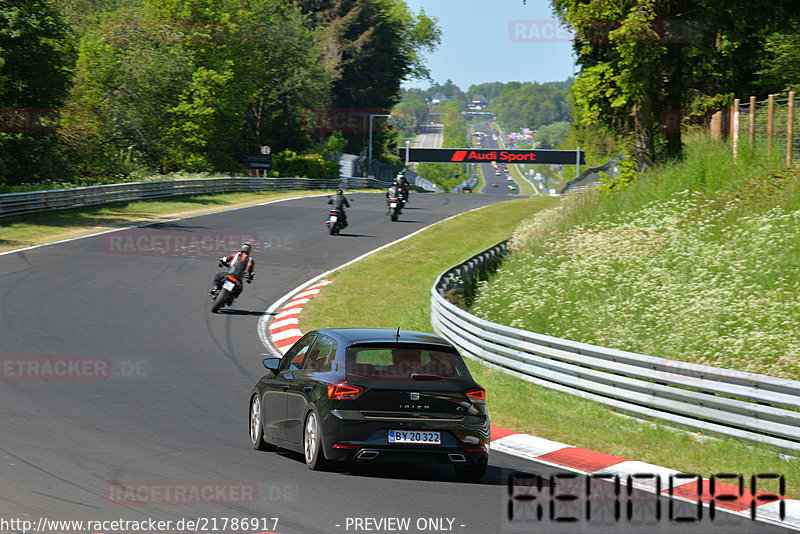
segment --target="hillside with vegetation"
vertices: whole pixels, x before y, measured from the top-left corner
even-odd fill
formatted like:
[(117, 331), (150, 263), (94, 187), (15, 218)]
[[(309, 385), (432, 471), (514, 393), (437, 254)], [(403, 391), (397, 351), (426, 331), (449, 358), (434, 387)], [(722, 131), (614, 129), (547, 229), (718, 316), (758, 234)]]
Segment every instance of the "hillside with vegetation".
[(687, 138), (686, 160), (653, 168), (627, 185), (566, 198), (559, 207), (537, 214), (518, 227), (512, 237), (512, 253), (489, 282), (483, 284), (471, 312), (485, 319), (543, 334), (655, 356), (800, 380), (800, 273), (800, 170), (783, 168), (760, 151), (742, 156), (734, 164), (728, 143), (714, 142), (706, 133)]

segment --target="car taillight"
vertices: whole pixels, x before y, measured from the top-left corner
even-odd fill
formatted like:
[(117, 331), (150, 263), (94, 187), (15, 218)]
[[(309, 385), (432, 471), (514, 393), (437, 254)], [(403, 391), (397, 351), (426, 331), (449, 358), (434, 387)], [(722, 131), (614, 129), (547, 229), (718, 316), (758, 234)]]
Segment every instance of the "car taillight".
[(328, 384), (328, 395), (329, 399), (342, 400), (352, 400), (358, 397), (363, 390), (361, 387), (342, 382), (343, 383), (332, 383)]
[(477, 389), (466, 392), (466, 394), (471, 400), (481, 402), (486, 402), (486, 396), (485, 391), (482, 387)]

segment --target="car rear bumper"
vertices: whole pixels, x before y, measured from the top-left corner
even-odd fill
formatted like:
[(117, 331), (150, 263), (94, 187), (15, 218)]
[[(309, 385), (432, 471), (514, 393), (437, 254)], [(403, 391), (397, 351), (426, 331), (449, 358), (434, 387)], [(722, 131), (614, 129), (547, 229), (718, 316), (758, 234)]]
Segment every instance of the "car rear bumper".
[[(334, 411), (322, 422), (323, 448), (327, 459), (337, 461), (352, 461), (372, 463), (412, 463), (479, 464), (488, 460), (490, 436), (489, 420), (487, 416), (468, 416), (458, 420), (411, 420), (407, 419), (389, 420), (349, 419), (341, 417), (341, 412)], [(388, 429), (438, 431), (441, 435), (441, 444), (426, 444), (388, 443)]]

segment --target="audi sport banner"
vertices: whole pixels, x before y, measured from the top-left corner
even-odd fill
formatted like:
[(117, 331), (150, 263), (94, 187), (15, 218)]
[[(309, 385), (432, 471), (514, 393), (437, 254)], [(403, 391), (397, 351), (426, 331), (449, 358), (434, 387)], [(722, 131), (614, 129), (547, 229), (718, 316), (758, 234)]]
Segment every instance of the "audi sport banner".
[[(410, 148), (408, 162), (426, 162), (481, 163), (498, 162), (514, 164), (576, 164), (578, 157), (577, 151), (565, 150), (513, 150), (491, 149), (452, 149)], [(398, 148), (398, 156), (405, 162), (406, 154), (406, 148)], [(581, 150), (579, 164), (585, 164), (585, 153)]]

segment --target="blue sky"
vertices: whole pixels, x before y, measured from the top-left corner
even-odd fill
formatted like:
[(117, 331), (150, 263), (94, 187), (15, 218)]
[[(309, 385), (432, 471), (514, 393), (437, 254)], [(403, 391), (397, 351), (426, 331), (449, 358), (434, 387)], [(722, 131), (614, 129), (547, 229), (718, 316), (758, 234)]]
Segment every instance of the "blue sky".
[[(574, 74), (574, 60), (568, 34), (556, 24), (548, 0), (528, 0), (524, 6), (522, 0), (405, 0), (412, 12), (416, 14), (422, 7), (428, 16), (437, 17), (442, 34), (442, 41), (437, 51), (427, 56), (427, 64), (435, 81), (441, 84), (450, 78), (465, 92), (470, 85), (486, 82), (533, 81), (541, 82), (565, 80)], [(403, 86), (429, 88), (430, 82), (413, 80)]]

